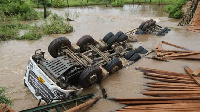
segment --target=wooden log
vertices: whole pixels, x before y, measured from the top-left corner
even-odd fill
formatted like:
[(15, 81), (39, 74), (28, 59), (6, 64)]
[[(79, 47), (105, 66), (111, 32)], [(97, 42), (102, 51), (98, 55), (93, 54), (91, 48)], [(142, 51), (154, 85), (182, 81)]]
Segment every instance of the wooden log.
[(186, 74), (180, 73), (172, 72), (161, 70), (153, 69), (141, 67), (137, 68), (135, 68), (143, 72), (157, 73), (159, 74), (170, 75), (179, 76), (183, 76), (190, 77)]
[(200, 90), (200, 89), (192, 89), (184, 88), (180, 89), (168, 88), (148, 88), (144, 90), (151, 91), (196, 91)]
[(176, 95), (187, 95), (185, 94), (190, 95), (195, 94), (196, 95), (200, 95), (200, 90), (198, 91), (150, 91), (142, 92), (142, 94), (147, 95), (156, 96), (158, 96), (165, 95), (163, 96), (167, 95), (165, 96), (169, 95), (173, 95), (171, 96)]
[(193, 71), (189, 68), (190, 67), (184, 66), (184, 69), (189, 76), (193, 79), (196, 84), (200, 86), (200, 82), (199, 78), (193, 77), (192, 75)]
[(145, 76), (147, 77), (143, 77), (148, 79), (157, 80), (162, 82), (166, 82), (179, 83), (191, 84), (195, 84), (194, 83), (193, 81), (182, 80), (172, 79), (160, 78), (148, 76)]
[(192, 60), (200, 60), (200, 54), (197, 54), (195, 55), (184, 56), (178, 57), (161, 57), (164, 59), (169, 59), (174, 60), (179, 59)]
[(159, 101), (162, 100), (160, 101), (169, 100), (200, 100), (200, 96), (192, 97), (194, 96), (189, 96), (185, 97), (151, 97), (137, 98), (109, 98), (108, 100), (123, 101)]
[(199, 76), (200, 74), (200, 68), (198, 69), (194, 71), (193, 71), (192, 75), (197, 76)]
[(81, 110), (86, 107), (87, 107), (87, 108), (91, 106), (98, 101), (101, 97), (96, 97), (98, 98), (92, 99), (84, 103), (77, 106), (66, 111), (64, 112), (77, 112)]
[(165, 52), (167, 53), (162, 53), (161, 56), (170, 55), (174, 53), (175, 52)]
[(165, 75), (153, 73), (144, 73), (144, 75), (149, 76), (163, 78), (174, 79), (181, 80), (194, 81), (190, 78), (179, 76)]
[(149, 82), (145, 84), (159, 85), (163, 85), (170, 86), (168, 85), (177, 86), (183, 86), (186, 87), (184, 86), (191, 87), (200, 87), (198, 85), (194, 84), (187, 84), (177, 83), (173, 83), (159, 82)]
[(173, 46), (177, 48), (184, 49), (182, 50), (192, 51), (188, 49), (187, 48), (176, 45), (165, 41), (162, 41), (162, 43), (168, 45)]
[(133, 105), (141, 105), (156, 104), (167, 104), (182, 103), (187, 103), (194, 102), (198, 103), (196, 102), (200, 103), (200, 100), (168, 100), (166, 101), (120, 101), (118, 102), (122, 104)]
[(179, 86), (173, 85), (175, 86), (171, 85), (146, 85), (146, 86), (154, 88), (168, 88), (181, 89), (200, 89), (199, 87), (195, 87), (185, 86)]
[[(160, 42), (158, 46), (158, 50), (161, 50), (162, 48), (162, 42)], [(161, 54), (161, 51), (157, 51), (157, 56), (161, 56), (162, 52)]]
[(171, 57), (179, 57), (184, 56), (193, 55), (200, 54), (200, 52), (191, 52), (189, 53), (178, 53), (169, 55), (165, 55), (164, 58)]
[(161, 51), (165, 52), (169, 52), (178, 53), (178, 52), (183, 53), (189, 53), (193, 51), (186, 51), (174, 50), (162, 50), (164, 49), (160, 50), (156, 49), (152, 49), (152, 51), (158, 51), (163, 52)]

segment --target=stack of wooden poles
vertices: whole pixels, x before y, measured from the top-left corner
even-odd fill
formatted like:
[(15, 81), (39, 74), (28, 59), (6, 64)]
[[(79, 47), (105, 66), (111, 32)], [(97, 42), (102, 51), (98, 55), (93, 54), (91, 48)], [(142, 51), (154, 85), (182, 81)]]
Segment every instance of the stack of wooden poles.
[[(160, 42), (157, 48), (158, 49), (152, 49), (152, 53), (154, 51), (156, 51), (156, 55), (152, 56), (152, 59), (163, 60), (174, 60), (179, 59), (194, 60), (200, 60), (200, 51), (192, 51), (186, 48), (167, 42), (163, 41), (161, 42)], [(180, 49), (182, 50), (166, 50), (162, 49), (162, 44), (163, 44), (169, 45)]]
[(199, 69), (195, 71), (193, 71), (188, 67), (184, 67), (185, 70), (187, 74), (181, 73), (172, 72), (154, 69), (138, 67), (137, 69), (143, 72), (146, 78), (152, 79), (160, 82), (150, 82), (145, 85), (149, 87), (145, 92), (142, 92), (142, 94), (147, 95), (153, 97), (135, 98), (110, 98), (110, 100), (114, 100), (122, 104), (128, 105), (121, 109), (116, 111), (123, 112), (160, 112), (158, 111), (167, 112), (175, 112), (179, 111), (183, 112), (187, 111), (188, 112), (195, 111), (195, 112), (200, 110), (200, 83), (199, 85), (200, 79), (196, 76), (191, 75), (194, 74), (198, 74), (199, 76), (200, 71)]

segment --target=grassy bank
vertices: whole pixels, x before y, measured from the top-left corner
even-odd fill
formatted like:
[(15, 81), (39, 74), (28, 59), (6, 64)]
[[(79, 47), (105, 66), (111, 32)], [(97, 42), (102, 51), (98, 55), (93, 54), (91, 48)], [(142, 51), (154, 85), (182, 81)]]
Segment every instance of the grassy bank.
[[(85, 6), (90, 5), (105, 5), (105, 4), (104, 0), (73, 0), (69, 0), (69, 3), (67, 3), (67, 0), (46, 0), (46, 5), (49, 7), (59, 8), (68, 7), (69, 4), (69, 7)], [(184, 5), (187, 0), (160, 0), (160, 4), (163, 5), (169, 5), (164, 9), (169, 13), (169, 17), (174, 18), (181, 18), (182, 16), (181, 8), (183, 4)], [(115, 7), (119, 7), (124, 5), (125, 4), (135, 4), (139, 3), (152, 4), (159, 4), (159, 0), (134, 0), (134, 3), (133, 0), (105, 0), (106, 1), (106, 5)], [(37, 2), (31, 2), (31, 0), (26, 0), (27, 3), (34, 7), (44, 7), (41, 4), (37, 4)]]
[[(34, 20), (43, 19), (43, 12), (39, 12), (35, 11), (33, 7), (25, 2), (21, 0), (1, 0), (0, 3), (0, 41), (11, 40), (11, 39), (24, 40), (35, 40), (40, 38), (44, 35), (66, 33), (71, 32), (73, 29), (73, 27), (63, 18), (56, 15), (53, 15), (46, 19), (44, 24), (40, 26), (34, 25), (33, 26), (26, 24), (20, 21), (27, 21)], [(25, 30), (26, 33), (21, 35), (19, 32), (23, 30)], [(47, 16), (51, 15), (50, 14), (49, 10), (48, 12), (47, 10)]]
[[(151, 0), (151, 3), (150, 0), (145, 0), (147, 1), (143, 0), (134, 0), (134, 3), (133, 0), (105, 0), (107, 5), (112, 6), (123, 6), (125, 4), (131, 4), (136, 3), (137, 5), (138, 1), (140, 2), (138, 3), (146, 3), (155, 4), (159, 4), (159, 0)], [(104, 0), (69, 0), (69, 7), (71, 7), (86, 6), (91, 5), (105, 5), (105, 4)], [(46, 0), (46, 4), (48, 7), (52, 7), (59, 8), (68, 7), (68, 5), (67, 0)], [(163, 5), (174, 4), (178, 4), (176, 3), (180, 1), (178, 0), (179, 1), (175, 0), (161, 0), (160, 4)], [(37, 4), (36, 0), (34, 0), (36, 2), (32, 2), (33, 0), (24, 0), (25, 2), (34, 7), (43, 7), (42, 4), (39, 3)]]
[(11, 102), (10, 98), (6, 97), (5, 94), (6, 88), (4, 87), (0, 87), (0, 104), (3, 103), (8, 104), (6, 105), (11, 105), (12, 104), (12, 100)]

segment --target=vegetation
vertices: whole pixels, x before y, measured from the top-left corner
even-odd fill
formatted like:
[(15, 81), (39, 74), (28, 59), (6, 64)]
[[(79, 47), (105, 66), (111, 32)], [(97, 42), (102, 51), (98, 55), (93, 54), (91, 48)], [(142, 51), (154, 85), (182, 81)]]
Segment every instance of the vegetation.
[(182, 13), (181, 8), (186, 2), (186, 0), (177, 0), (174, 4), (166, 6), (165, 9), (169, 14), (169, 17), (173, 18), (177, 18), (177, 19), (182, 17)]
[(5, 95), (6, 88), (4, 87), (0, 87), (0, 103), (4, 103), (8, 105), (11, 105), (12, 103), (12, 101), (7, 97)]
[(45, 34), (62, 34), (70, 32), (74, 29), (73, 28), (69, 23), (65, 23), (64, 20), (64, 18), (58, 16), (58, 15), (55, 14), (51, 16), (50, 19), (50, 23), (48, 24), (47, 20), (43, 26), (42, 25), (42, 29), (44, 33)]
[[(133, 2), (136, 3), (149, 3), (154, 4), (169, 5), (164, 9), (169, 13), (169, 17), (174, 18), (180, 18), (182, 17), (182, 13), (181, 9), (182, 5), (188, 0), (68, 0), (68, 3), (67, 0), (46, 0), (46, 3), (48, 7), (50, 7), (61, 8), (70, 6), (71, 7), (79, 6), (96, 5), (105, 5), (103, 4), (110, 5), (116, 7), (123, 6), (125, 4), (132, 4)], [(27, 3), (32, 4), (32, 6), (37, 7), (42, 7), (42, 5), (37, 5), (37, 3), (32, 1), (37, 1), (35, 0), (27, 0)]]
[[(23, 20), (23, 21), (39, 19), (43, 18), (43, 12), (37, 12), (31, 7), (32, 6), (21, 0), (1, 0), (0, 3), (0, 41), (11, 40), (9, 39), (26, 40), (35, 40), (41, 38), (43, 35), (48, 34), (46, 35), (53, 34), (64, 33), (71, 32), (73, 29), (73, 27), (67, 22), (63, 18), (56, 15), (55, 14), (46, 20), (45, 25), (39, 26), (35, 25), (33, 26), (19, 22)], [(25, 34), (21, 35), (18, 33), (22, 30), (25, 30), (26, 32)], [(52, 13), (48, 11), (47, 12), (47, 16), (48, 16)], [(69, 19), (68, 17), (67, 21)]]

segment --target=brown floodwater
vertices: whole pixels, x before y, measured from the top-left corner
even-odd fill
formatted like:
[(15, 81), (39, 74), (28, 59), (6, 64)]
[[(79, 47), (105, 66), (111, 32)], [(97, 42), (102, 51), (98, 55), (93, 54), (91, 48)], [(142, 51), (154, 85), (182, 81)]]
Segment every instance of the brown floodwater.
[[(35, 50), (40, 49), (46, 52), (45, 57), (48, 58), (52, 58), (47, 51), (48, 46), (51, 41), (57, 37), (64, 36), (68, 38), (74, 44), (81, 36), (86, 35), (91, 35), (94, 39), (99, 39), (109, 32), (115, 33), (119, 31), (125, 32), (138, 27), (143, 20), (152, 19), (156, 20), (158, 24), (162, 26), (166, 26), (172, 29), (166, 36), (144, 35), (136, 36), (139, 41), (132, 44), (135, 48), (141, 45), (147, 49), (150, 50), (158, 46), (159, 42), (164, 40), (196, 51), (200, 51), (200, 34), (198, 33), (188, 31), (183, 27), (177, 26), (179, 20), (168, 18), (168, 16), (163, 10), (163, 6), (151, 5), (126, 5), (120, 8), (115, 8), (100, 6), (93, 6), (78, 8), (50, 9), (52, 13), (55, 13), (64, 17), (65, 17), (65, 13), (76, 14), (78, 15), (75, 20), (70, 22), (73, 25), (74, 29), (73, 33), (58, 35), (52, 35), (46, 36), (38, 40), (34, 41), (22, 41), (12, 40), (8, 41), (0, 42), (0, 86), (6, 86), (8, 90), (5, 95), (9, 96), (12, 100), (13, 104), (12, 108), (17, 111), (34, 107), (36, 107), (38, 102), (32, 94), (23, 84), (23, 79), (28, 62), (31, 55), (33, 55)], [(128, 67), (121, 70), (102, 81), (102, 86), (107, 90), (108, 97), (121, 98), (144, 97), (148, 97), (141, 94), (141, 92), (146, 88), (144, 84), (152, 80), (144, 79), (142, 73), (135, 70), (135, 67), (146, 67), (172, 71), (176, 72), (180, 72), (184, 73), (182, 66), (186, 65), (190, 67), (194, 70), (200, 67), (200, 61), (172, 60), (168, 62), (162, 62), (144, 58), (134, 64)], [(113, 111), (120, 108), (124, 106), (109, 100), (101, 99), (91, 108), (86, 111), (91, 112), (108, 112)], [(96, 93), (98, 96), (101, 92), (98, 86), (95, 85), (90, 88), (86, 90), (84, 90), (83, 94), (90, 93)], [(44, 21), (31, 21), (30, 24), (36, 24), (40, 25)], [(167, 46), (167, 45), (162, 47), (165, 48), (174, 49)]]

